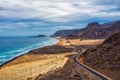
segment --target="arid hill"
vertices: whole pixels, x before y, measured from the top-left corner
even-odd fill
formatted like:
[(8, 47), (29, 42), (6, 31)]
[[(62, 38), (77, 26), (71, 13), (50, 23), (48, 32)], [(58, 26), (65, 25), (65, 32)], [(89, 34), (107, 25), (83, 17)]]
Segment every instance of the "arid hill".
[(113, 35), (112, 35), (108, 38), (101, 44), (96, 47), (91, 49), (87, 52), (86, 53), (85, 59), (84, 63), (89, 66), (95, 69), (104, 74), (105, 74), (110, 77), (114, 80), (119, 80), (120, 78), (119, 74), (120, 76), (120, 32), (118, 33), (117, 33)]
[(62, 37), (73, 38), (88, 39), (102, 39), (107, 38), (111, 35), (120, 31), (120, 21), (113, 21), (115, 22), (110, 22), (102, 24), (100, 24), (97, 22), (90, 23), (87, 25), (88, 26), (82, 29), (68, 30), (57, 31), (53, 36), (54, 37)]
[(54, 33), (51, 37), (66, 37), (74, 32), (80, 31), (82, 29), (73, 29), (69, 30), (61, 30)]
[(103, 25), (100, 24), (96, 22), (92, 23), (89, 23), (87, 27), (78, 32), (75, 32), (69, 35), (70, 38), (74, 38), (89, 39), (100, 39), (107, 38), (111, 35), (120, 31), (120, 21), (116, 21), (116, 22), (110, 24), (109, 22), (109, 24), (107, 23)]

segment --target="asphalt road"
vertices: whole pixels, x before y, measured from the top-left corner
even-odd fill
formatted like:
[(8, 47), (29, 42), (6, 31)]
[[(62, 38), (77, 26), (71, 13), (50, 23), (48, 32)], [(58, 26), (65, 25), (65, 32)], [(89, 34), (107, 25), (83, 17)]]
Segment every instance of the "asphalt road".
[(82, 47), (81, 50), (75, 55), (73, 59), (75, 62), (76, 63), (83, 68), (90, 72), (98, 77), (102, 80), (113, 80), (100, 73), (85, 65), (81, 63), (80, 62), (78, 59), (78, 57), (87, 50), (89, 49), (87, 49), (83, 52), (82, 51)]

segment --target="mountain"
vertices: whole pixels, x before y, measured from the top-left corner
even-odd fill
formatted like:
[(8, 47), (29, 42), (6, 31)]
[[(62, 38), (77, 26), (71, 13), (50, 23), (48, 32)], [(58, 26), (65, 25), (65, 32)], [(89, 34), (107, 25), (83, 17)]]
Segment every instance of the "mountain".
[(86, 28), (85, 28), (78, 32), (75, 32), (69, 35), (70, 38), (75, 38), (90, 39), (98, 39), (107, 38), (112, 34), (116, 33), (120, 31), (120, 21), (115, 21), (117, 22), (112, 22), (103, 24), (99, 24), (98, 22), (89, 23)]
[(54, 33), (51, 37), (65, 37), (73, 33), (74, 32), (80, 31), (80, 29), (74, 29), (72, 30), (61, 30)]
[(78, 29), (72, 30), (68, 31), (70, 30), (57, 31), (53, 36), (54, 37), (61, 37), (74, 38), (89, 39), (99, 39), (108, 38), (111, 34), (116, 33), (120, 31), (120, 21), (113, 21), (115, 22), (110, 22), (102, 24), (100, 24), (97, 22), (90, 23), (87, 25), (88, 26), (82, 29)]
[(117, 80), (120, 79), (120, 75), (119, 77), (120, 73), (120, 32), (118, 33), (116, 33), (112, 35), (108, 38), (101, 44), (94, 48), (90, 49), (88, 49), (90, 50), (86, 52), (85, 60), (84, 63), (89, 66), (90, 66), (95, 69), (99, 71), (104, 74), (105, 74), (109, 77), (113, 78), (113, 80)]

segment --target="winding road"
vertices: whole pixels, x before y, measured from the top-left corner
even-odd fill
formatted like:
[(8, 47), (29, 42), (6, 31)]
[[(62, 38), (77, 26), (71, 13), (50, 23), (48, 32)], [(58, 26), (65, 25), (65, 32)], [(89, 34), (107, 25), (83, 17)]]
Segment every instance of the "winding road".
[(104, 75), (98, 72), (87, 66), (82, 63), (80, 63), (80, 61), (78, 59), (80, 55), (88, 50), (89, 49), (87, 49), (83, 51), (81, 47), (81, 51), (80, 49), (79, 52), (75, 55), (73, 59), (75, 62), (77, 64), (91, 73), (95, 75), (99, 78), (101, 79), (99, 80), (113, 80)]

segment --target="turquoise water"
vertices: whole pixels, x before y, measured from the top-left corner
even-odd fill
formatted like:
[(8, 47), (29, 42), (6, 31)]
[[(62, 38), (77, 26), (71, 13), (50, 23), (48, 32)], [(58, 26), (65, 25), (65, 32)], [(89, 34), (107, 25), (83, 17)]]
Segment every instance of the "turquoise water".
[(6, 62), (7, 61), (8, 61), (14, 58), (15, 57), (16, 57), (25, 53), (33, 49), (39, 48), (45, 46), (54, 44), (58, 42), (58, 40), (53, 38), (34, 38), (20, 37), (0, 37), (0, 65)]

